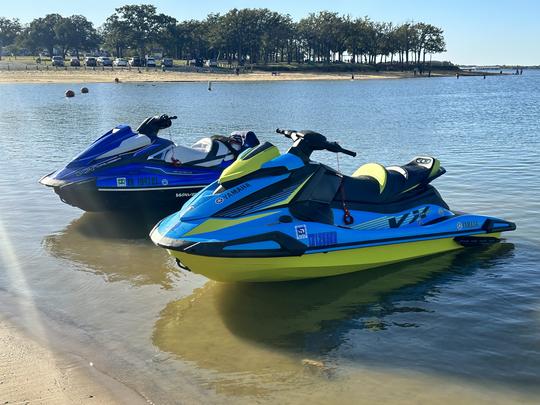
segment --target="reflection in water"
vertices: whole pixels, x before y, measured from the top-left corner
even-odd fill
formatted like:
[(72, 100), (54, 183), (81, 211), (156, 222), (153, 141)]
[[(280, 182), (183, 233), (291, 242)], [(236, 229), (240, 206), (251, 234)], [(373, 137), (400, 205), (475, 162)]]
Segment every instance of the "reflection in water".
[(159, 220), (149, 216), (120, 216), (116, 214), (92, 213), (85, 213), (79, 218), (73, 221), (62, 231), (46, 236), (42, 243), (45, 249), (53, 256), (68, 260), (76, 265), (78, 269), (103, 275), (107, 281), (115, 281), (126, 280), (135, 285), (157, 284), (165, 288), (171, 288), (174, 279), (180, 272), (163, 249), (157, 249), (148, 239), (148, 233), (155, 223)]
[[(244, 284), (208, 283), (188, 297), (171, 303), (162, 311), (154, 329), (153, 342), (160, 350), (173, 354), (184, 360), (195, 362), (201, 368), (222, 372), (221, 388), (238, 390), (238, 385), (250, 385), (264, 381), (282, 381), (290, 385), (292, 380), (305, 374), (302, 359), (311, 359), (332, 364), (332, 351), (347, 343), (346, 334), (355, 329), (368, 329), (376, 331), (388, 328), (399, 328), (416, 326), (412, 323), (397, 323), (385, 320), (390, 315), (397, 312), (414, 314), (427, 310), (421, 305), (440, 293), (444, 286), (475, 272), (493, 266), (513, 250), (513, 244), (503, 243), (480, 249), (463, 250), (391, 266), (335, 277), (295, 282), (260, 284)], [(400, 306), (402, 291), (406, 291), (406, 300), (418, 302), (418, 306)], [(383, 355), (381, 360), (387, 365), (388, 358)], [(353, 345), (362, 346), (362, 341), (354, 341)]]

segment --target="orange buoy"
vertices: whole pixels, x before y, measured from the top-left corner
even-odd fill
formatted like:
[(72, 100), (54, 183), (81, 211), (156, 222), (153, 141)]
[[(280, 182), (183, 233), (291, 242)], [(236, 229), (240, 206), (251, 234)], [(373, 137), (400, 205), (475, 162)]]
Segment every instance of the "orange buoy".
[(69, 90), (66, 91), (65, 94), (66, 97), (70, 98), (75, 96), (75, 92), (74, 91), (69, 89)]

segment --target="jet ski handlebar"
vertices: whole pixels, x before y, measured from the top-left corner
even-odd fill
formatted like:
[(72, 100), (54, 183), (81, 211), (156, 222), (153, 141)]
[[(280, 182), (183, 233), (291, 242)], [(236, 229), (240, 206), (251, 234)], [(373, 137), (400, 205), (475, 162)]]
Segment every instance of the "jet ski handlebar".
[(163, 114), (149, 117), (142, 122), (137, 129), (138, 133), (146, 135), (150, 137), (155, 137), (160, 130), (170, 127), (172, 124), (172, 120), (177, 119), (177, 116), (168, 116), (167, 114)]
[(296, 151), (297, 154), (302, 154), (308, 158), (314, 150), (325, 150), (337, 153), (342, 153), (354, 157), (357, 155), (355, 151), (348, 150), (340, 146), (338, 142), (329, 142), (326, 137), (319, 133), (312, 131), (300, 131), (278, 128), (275, 132), (283, 135), (296, 142), (291, 149), (291, 153)]

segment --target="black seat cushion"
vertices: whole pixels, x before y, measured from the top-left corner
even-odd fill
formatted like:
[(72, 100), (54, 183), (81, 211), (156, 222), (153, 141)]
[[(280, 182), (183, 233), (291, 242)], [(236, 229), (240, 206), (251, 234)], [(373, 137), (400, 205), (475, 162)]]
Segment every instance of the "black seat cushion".
[[(441, 167), (437, 159), (429, 157), (417, 157), (407, 164), (403, 166), (398, 166), (383, 168), (379, 165), (373, 164), (369, 164), (365, 166), (378, 166), (379, 172), (377, 177), (367, 175), (343, 176), (343, 179), (340, 190), (336, 193), (335, 200), (364, 203), (388, 203), (398, 201), (425, 190), (425, 186), (445, 172), (444, 168)], [(363, 170), (362, 167), (356, 173), (364, 173), (370, 171)], [(385, 173), (380, 173), (385, 169)]]

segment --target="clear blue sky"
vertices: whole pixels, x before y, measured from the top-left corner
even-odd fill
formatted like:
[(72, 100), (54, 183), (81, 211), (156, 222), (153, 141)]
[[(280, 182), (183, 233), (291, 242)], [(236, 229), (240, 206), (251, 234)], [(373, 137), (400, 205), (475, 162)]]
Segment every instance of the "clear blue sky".
[(159, 11), (175, 17), (179, 20), (204, 18), (209, 12), (225, 12), (231, 8), (256, 7), (266, 7), (276, 11), (287, 13), (297, 20), (311, 12), (330, 10), (354, 16), (362, 16), (367, 15), (376, 20), (399, 23), (411, 20), (427, 22), (442, 27), (445, 31), (448, 51), (436, 59), (450, 60), (460, 64), (507, 64), (540, 65), (540, 0), (448, 0), (444, 1), (402, 0), (334, 0), (330, 1), (314, 0), (250, 0), (192, 0), (186, 1), (170, 0), (148, 1), (112, 0), (43, 0), (39, 1), (19, 0), (1, 0), (0, 15), (11, 18), (16, 17), (25, 23), (48, 13), (56, 12), (66, 16), (74, 14), (83, 14), (98, 26), (114, 12), (114, 8), (127, 4), (151, 3), (155, 5)]

